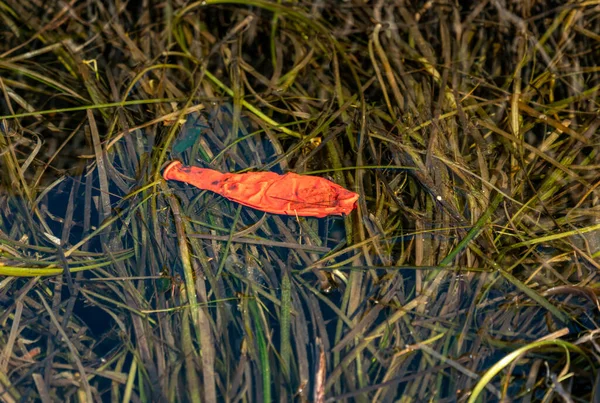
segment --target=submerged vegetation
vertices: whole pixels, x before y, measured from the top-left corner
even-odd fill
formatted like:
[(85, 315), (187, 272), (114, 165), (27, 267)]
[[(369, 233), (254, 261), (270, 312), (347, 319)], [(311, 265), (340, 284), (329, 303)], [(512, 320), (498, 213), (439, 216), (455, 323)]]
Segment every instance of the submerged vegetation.
[[(0, 399), (4, 401), (369, 401), (587, 401), (600, 398), (599, 356), (600, 182), (599, 172), (600, 6), (596, 1), (383, 1), (311, 2), (246, 0), (69, 1), (4, 0), (0, 2), (0, 341)], [(265, 214), (210, 193), (163, 179), (160, 170), (172, 159), (225, 172), (270, 171), (320, 175), (360, 194), (358, 208), (346, 217), (310, 218)]]

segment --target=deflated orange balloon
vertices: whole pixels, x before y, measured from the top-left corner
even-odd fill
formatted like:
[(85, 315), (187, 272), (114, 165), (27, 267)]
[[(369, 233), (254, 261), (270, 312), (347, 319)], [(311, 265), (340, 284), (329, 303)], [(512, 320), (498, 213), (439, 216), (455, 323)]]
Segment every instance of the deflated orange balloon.
[(190, 184), (200, 189), (213, 191), (228, 199), (261, 211), (275, 214), (320, 217), (331, 215), (349, 214), (356, 206), (359, 195), (321, 177), (301, 175), (290, 173), (282, 175), (272, 172), (255, 172), (239, 174), (229, 173), (222, 173), (215, 170), (183, 165), (180, 161), (173, 161), (164, 169), (163, 176), (166, 180), (174, 180)]

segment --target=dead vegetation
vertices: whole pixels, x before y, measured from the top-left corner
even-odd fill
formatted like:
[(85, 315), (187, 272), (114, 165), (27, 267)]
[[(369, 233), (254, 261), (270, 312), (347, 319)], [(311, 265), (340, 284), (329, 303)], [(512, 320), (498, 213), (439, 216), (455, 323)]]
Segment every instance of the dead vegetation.
[[(7, 0), (0, 4), (0, 181), (0, 397), (1, 401), (360, 401), (588, 401), (598, 398), (598, 271), (600, 267), (599, 116), (600, 5), (597, 1), (575, 2), (493, 0), (458, 6), (453, 2), (272, 2), (260, 0), (147, 1), (141, 2)], [(176, 157), (188, 164), (228, 171), (267, 170), (323, 175), (361, 195), (358, 209), (346, 218), (313, 219), (267, 215), (184, 185), (165, 182), (159, 173), (166, 162)]]

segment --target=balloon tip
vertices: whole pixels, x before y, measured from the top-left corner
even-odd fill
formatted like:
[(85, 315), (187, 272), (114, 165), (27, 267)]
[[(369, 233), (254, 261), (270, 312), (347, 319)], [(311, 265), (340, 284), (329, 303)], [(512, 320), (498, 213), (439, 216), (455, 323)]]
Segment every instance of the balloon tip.
[(171, 179), (169, 175), (169, 172), (173, 169), (183, 164), (180, 161), (176, 160), (173, 161), (167, 165), (163, 172), (163, 178), (165, 178), (167, 180)]

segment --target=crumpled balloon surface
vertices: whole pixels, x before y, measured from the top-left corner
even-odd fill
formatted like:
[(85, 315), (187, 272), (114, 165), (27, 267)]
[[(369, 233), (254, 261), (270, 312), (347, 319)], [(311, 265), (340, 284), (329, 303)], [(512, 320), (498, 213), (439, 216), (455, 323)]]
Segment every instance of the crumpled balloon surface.
[(228, 173), (222, 173), (215, 170), (183, 165), (180, 161), (172, 161), (163, 172), (163, 177), (167, 180), (174, 180), (187, 183), (201, 189), (215, 192), (230, 200), (261, 211), (275, 214), (320, 217), (335, 215), (349, 214), (356, 206), (359, 195), (340, 186), (326, 179), (320, 177), (287, 173), (282, 175), (272, 172), (253, 172), (240, 174)]

